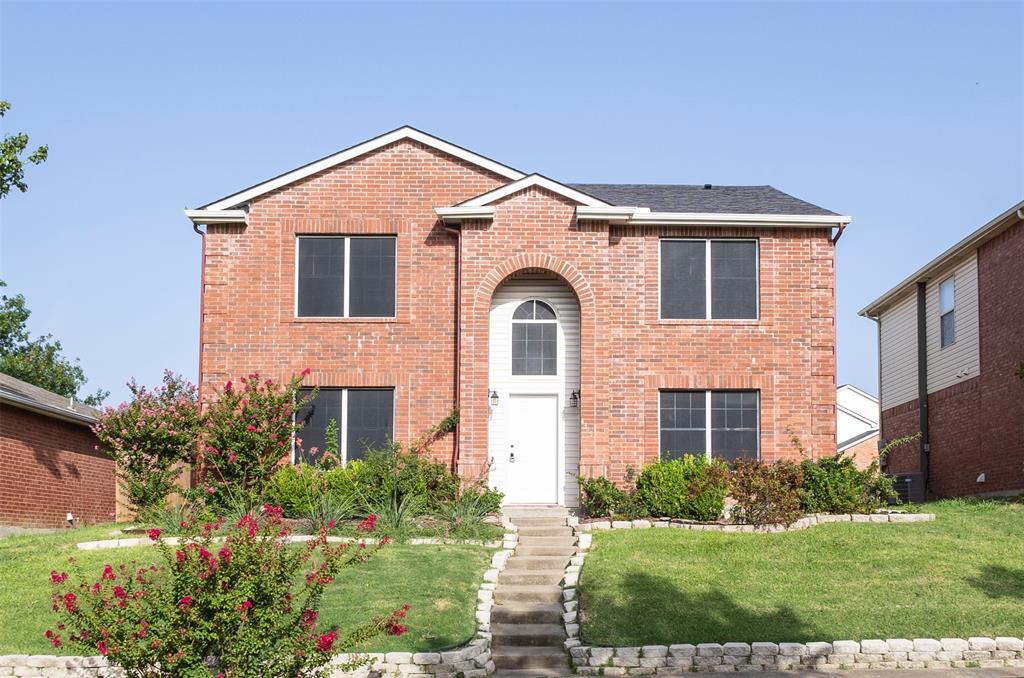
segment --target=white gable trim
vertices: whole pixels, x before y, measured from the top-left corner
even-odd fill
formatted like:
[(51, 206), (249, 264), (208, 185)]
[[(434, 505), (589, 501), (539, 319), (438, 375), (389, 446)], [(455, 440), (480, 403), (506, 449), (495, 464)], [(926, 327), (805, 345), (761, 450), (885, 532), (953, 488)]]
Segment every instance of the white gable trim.
[(388, 145), (406, 139), (415, 141), (478, 166), (499, 175), (515, 181), (525, 177), (523, 173), (509, 167), (411, 127), (404, 126), (266, 181), (206, 205), (201, 209), (206, 210), (226, 210), (240, 206), (257, 197)]
[(536, 186), (575, 201), (585, 206), (608, 208), (609, 204), (582, 192), (538, 174), (532, 174), (461, 203), (458, 207), (479, 207), (489, 205), (503, 198), (531, 187)]
[(438, 217), (445, 223), (460, 223), (465, 220), (488, 220), (493, 219), (495, 212), (495, 208), (490, 206), (478, 207), (454, 206), (456, 207), (440, 207), (433, 209)]

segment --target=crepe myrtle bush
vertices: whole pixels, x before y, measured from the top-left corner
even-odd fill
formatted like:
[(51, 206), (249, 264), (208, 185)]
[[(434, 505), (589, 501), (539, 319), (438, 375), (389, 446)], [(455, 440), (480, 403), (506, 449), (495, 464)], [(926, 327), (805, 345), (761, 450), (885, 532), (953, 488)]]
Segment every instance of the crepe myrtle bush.
[[(155, 528), (148, 533), (160, 554), (160, 565), (106, 565), (97, 577), (85, 578), (77, 571), (75, 584), (66, 572), (51, 571), (52, 606), (59, 622), (44, 634), (56, 648), (67, 642), (88, 654), (101, 654), (132, 677), (225, 678), (323, 676), (333, 654), (350, 650), (381, 634), (404, 634), (408, 604), (346, 631), (319, 623), (318, 610), (325, 587), (345, 569), (368, 560), (388, 539), (368, 548), (364, 543), (329, 544), (324, 529), (314, 539), (298, 545), (286, 543), (289, 532), (282, 522), (280, 508), (267, 505), (260, 513), (244, 515), (236, 524), (226, 525), (222, 519), (204, 523), (194, 519), (182, 522), (182, 538), (172, 546)], [(375, 519), (372, 515), (358, 526), (362, 536), (374, 530)], [(367, 660), (357, 658), (345, 668), (354, 668)]]
[(283, 383), (263, 378), (257, 372), (241, 378), (238, 384), (228, 381), (208, 405), (203, 422), (199, 467), (209, 504), (221, 508), (242, 503), (248, 508), (258, 505), (265, 495), (272, 476), (282, 459), (290, 458), (293, 437), (302, 426), (302, 422), (292, 415), (307, 406), (315, 396), (315, 391), (304, 398), (300, 393), (302, 381), (309, 373), (307, 369)]
[(109, 407), (103, 411), (93, 429), (99, 441), (97, 448), (107, 452), (116, 463), (120, 485), (129, 506), (142, 513), (161, 506), (175, 487), (176, 482), (186, 465), (194, 461), (197, 449), (197, 437), (203, 421), (195, 385), (166, 369), (161, 387), (150, 390), (134, 381), (127, 383), (133, 398), (115, 408)]

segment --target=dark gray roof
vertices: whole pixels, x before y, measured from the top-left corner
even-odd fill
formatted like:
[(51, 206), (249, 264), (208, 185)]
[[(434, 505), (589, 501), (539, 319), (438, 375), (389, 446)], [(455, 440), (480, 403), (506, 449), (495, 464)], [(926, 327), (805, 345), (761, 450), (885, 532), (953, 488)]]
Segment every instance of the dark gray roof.
[(20, 380), (0, 372), (0, 401), (16, 406), (65, 419), (77, 421), (88, 424), (96, 421), (100, 412), (94, 408)]
[(835, 215), (835, 213), (787, 194), (771, 186), (720, 186), (714, 185), (709, 188), (701, 185), (636, 184), (566, 184), (571, 187), (616, 206), (646, 207), (657, 212), (811, 215)]

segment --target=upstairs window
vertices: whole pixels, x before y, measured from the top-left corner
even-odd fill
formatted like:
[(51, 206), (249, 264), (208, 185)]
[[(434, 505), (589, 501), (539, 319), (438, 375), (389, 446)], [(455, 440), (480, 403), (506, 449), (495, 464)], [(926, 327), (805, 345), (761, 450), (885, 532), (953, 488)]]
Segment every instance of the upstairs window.
[(553, 308), (543, 301), (529, 300), (519, 305), (513, 313), (512, 326), (512, 375), (521, 376), (552, 376), (557, 374), (557, 319)]
[(758, 315), (758, 263), (757, 242), (750, 240), (720, 240), (662, 239), (661, 244), (660, 280), (661, 292), (661, 319), (756, 319)]
[[(304, 423), (297, 436), (303, 443), (296, 446), (295, 454), (296, 462), (314, 463), (321, 459), (328, 448), (327, 435), (330, 421), (334, 420), (336, 435), (335, 440), (341, 463), (364, 458), (367, 451), (383, 449), (393, 437), (394, 388), (320, 388), (311, 403), (296, 415), (297, 421)], [(307, 398), (313, 389), (301, 389), (302, 396)]]
[(939, 309), (940, 331), (940, 346), (945, 347), (954, 344), (956, 340), (955, 331), (955, 278), (951, 276), (941, 282), (939, 286)]
[(660, 459), (676, 459), (688, 454), (718, 458), (731, 463), (740, 458), (759, 458), (759, 395), (757, 391), (663, 391), (659, 393), (660, 439)]
[(396, 240), (393, 236), (350, 237), (344, 236), (302, 236), (297, 239), (297, 265), (296, 316), (301, 317), (395, 317), (395, 302)]

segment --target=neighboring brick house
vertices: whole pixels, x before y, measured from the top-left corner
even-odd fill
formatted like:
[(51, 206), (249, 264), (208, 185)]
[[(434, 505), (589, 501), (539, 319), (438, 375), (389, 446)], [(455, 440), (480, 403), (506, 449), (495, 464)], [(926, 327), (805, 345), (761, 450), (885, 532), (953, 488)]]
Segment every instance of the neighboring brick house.
[(1018, 203), (965, 238), (859, 312), (878, 322), (879, 336), (882, 442), (921, 431), (920, 444), (897, 449), (888, 456), (888, 471), (907, 476), (916, 491), (939, 497), (973, 494), (1002, 494), (1024, 490), (1024, 382), (1015, 374), (1024, 355), (1024, 202)]
[(859, 468), (866, 468), (879, 458), (879, 402), (877, 398), (847, 383), (839, 387), (836, 394), (837, 446), (837, 454), (852, 457)]
[(116, 490), (114, 462), (96, 449), (97, 440), (91, 429), (99, 413), (91, 407), (0, 373), (0, 525), (55, 527), (86, 523), (107, 522), (114, 520)]
[(629, 469), (684, 452), (777, 459), (797, 456), (790, 431), (816, 456), (835, 453), (834, 229), (838, 233), (850, 220), (766, 186), (570, 185), (517, 170), (406, 126), (187, 213), (194, 224), (208, 226), (203, 241), (201, 388), (204, 399), (225, 381), (254, 370), (278, 379), (311, 367), (308, 383), (321, 387), (296, 456), (322, 448), (328, 419), (338, 421), (342, 454), (350, 460), (387, 437), (407, 442), (459, 407), (458, 431), (432, 447), (467, 479), (483, 479), (505, 492), (509, 502), (577, 504), (576, 473), (624, 481)]

